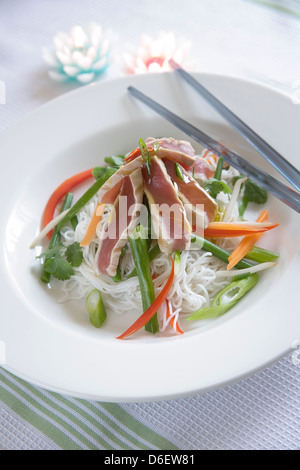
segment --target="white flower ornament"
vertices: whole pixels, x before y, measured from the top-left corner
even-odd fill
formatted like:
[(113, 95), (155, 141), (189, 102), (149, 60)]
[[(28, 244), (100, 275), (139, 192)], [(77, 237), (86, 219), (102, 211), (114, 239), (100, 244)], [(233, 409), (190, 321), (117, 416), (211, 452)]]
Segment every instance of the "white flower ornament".
[(43, 52), (43, 58), (52, 68), (48, 73), (51, 78), (57, 81), (64, 81), (70, 79), (74, 79), (82, 83), (88, 83), (94, 80), (96, 76), (104, 72), (111, 63), (114, 55), (112, 50), (117, 38), (110, 30), (104, 35), (100, 25), (92, 22), (88, 27), (86, 31), (80, 26), (74, 26), (71, 30), (69, 35), (63, 32), (57, 33), (53, 40), (55, 47), (55, 51), (45, 48)]
[(138, 74), (150, 72), (163, 72), (172, 70), (169, 64), (169, 60), (172, 59), (177, 63), (185, 68), (189, 68), (195, 65), (186, 63), (186, 59), (191, 46), (191, 42), (184, 39), (177, 41), (173, 33), (160, 32), (155, 39), (146, 34), (141, 35), (140, 45), (137, 50), (123, 54), (124, 72), (128, 74)]

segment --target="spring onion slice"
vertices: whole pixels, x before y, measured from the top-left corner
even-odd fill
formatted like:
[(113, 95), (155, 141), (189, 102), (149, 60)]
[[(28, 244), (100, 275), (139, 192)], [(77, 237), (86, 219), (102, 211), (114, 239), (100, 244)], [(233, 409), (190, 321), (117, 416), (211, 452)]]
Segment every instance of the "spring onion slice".
[(142, 157), (146, 168), (149, 176), (151, 173), (150, 165), (151, 163), (151, 157), (148, 148), (143, 140), (140, 137), (139, 141), (139, 145)]
[(103, 302), (100, 290), (94, 288), (88, 295), (86, 299), (85, 305), (90, 317), (90, 321), (96, 328), (100, 328), (104, 322), (106, 318), (106, 311)]
[(180, 265), (181, 259), (181, 252), (178, 250), (176, 250), (174, 256), (174, 271), (175, 277), (179, 272)]
[(187, 318), (187, 320), (201, 320), (215, 318), (220, 316), (227, 312), (231, 308), (255, 286), (259, 278), (257, 272), (248, 276), (247, 278), (238, 280), (232, 282), (222, 290), (216, 295), (211, 303), (211, 306), (206, 308), (200, 308)]
[(254, 246), (244, 257), (248, 259), (259, 263), (273, 261), (277, 260), (279, 258), (279, 254), (277, 253), (258, 246)]

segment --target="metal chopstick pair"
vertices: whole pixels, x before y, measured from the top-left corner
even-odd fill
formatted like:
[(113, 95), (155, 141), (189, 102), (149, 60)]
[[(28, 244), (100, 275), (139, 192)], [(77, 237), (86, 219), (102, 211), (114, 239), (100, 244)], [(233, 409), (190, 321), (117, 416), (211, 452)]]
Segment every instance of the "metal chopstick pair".
[(264, 140), (244, 122), (222, 103), (190, 74), (178, 65), (172, 58), (169, 62), (170, 66), (188, 83), (230, 124), (279, 172), (300, 192), (300, 172), (289, 162)]
[[(160, 104), (130, 85), (127, 90), (134, 96), (184, 132), (220, 157), (223, 157), (228, 164), (233, 166), (245, 175), (252, 179), (265, 189), (274, 195), (290, 207), (300, 213), (300, 194), (277, 180), (262, 170), (252, 164), (234, 152), (218, 142), (206, 134), (164, 107)], [(296, 173), (290, 172), (291, 177), (300, 173), (278, 154), (288, 165), (286, 165)], [(220, 105), (227, 110), (238, 120), (240, 120), (215, 98)], [(231, 117), (227, 115), (227, 121)], [(206, 98), (210, 101), (208, 94)], [(267, 143), (264, 143), (270, 148)], [(244, 126), (248, 127), (243, 123)]]

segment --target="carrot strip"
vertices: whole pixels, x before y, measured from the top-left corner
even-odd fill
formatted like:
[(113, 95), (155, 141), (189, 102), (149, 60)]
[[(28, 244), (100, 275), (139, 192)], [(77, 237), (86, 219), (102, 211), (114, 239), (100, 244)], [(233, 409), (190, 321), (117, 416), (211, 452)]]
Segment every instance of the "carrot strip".
[[(51, 220), (53, 219), (56, 207), (63, 197), (75, 187), (91, 177), (92, 177), (92, 169), (90, 169), (79, 173), (66, 180), (61, 184), (57, 187), (50, 197), (46, 205), (42, 218), (42, 228), (48, 225)], [(46, 235), (50, 239), (53, 231), (51, 231)]]
[(243, 223), (239, 222), (235, 223), (219, 222), (210, 222), (204, 232), (204, 236), (214, 238), (222, 237), (224, 238), (229, 237), (233, 237), (249, 235), (253, 235), (258, 233), (262, 233), (278, 226), (278, 223), (274, 224), (268, 222), (262, 223), (250, 223)]
[[(257, 233), (259, 234), (245, 236), (237, 246), (228, 258), (229, 263), (227, 266), (227, 270), (229, 270), (235, 266), (251, 249), (255, 245), (262, 235), (262, 233)], [(259, 215), (256, 221), (261, 223), (268, 220), (268, 211), (263, 209)]]
[(101, 221), (105, 208), (105, 204), (101, 203), (98, 203), (86, 232), (80, 244), (81, 247), (88, 246), (94, 238), (96, 234), (97, 224)]
[[(216, 155), (212, 153), (211, 152), (209, 149), (207, 149), (202, 157), (202, 159), (207, 160), (205, 159), (211, 158), (217, 163), (219, 157)], [(211, 153), (211, 155), (208, 154)]]
[(151, 305), (124, 333), (117, 337), (117, 339), (123, 339), (131, 335), (140, 329), (145, 326), (145, 325), (154, 315), (165, 300), (172, 286), (174, 278), (174, 261), (171, 257), (172, 267), (170, 275), (165, 285), (162, 290)]
[[(175, 330), (176, 328), (176, 332), (180, 334), (184, 334), (184, 333), (180, 328), (178, 324), (178, 322), (176, 322), (176, 324), (175, 328), (174, 328), (174, 324), (175, 318), (173, 315), (169, 322), (169, 323)], [(166, 319), (169, 320), (167, 319), (171, 316), (170, 313), (169, 302), (170, 301), (166, 300), (166, 308), (167, 306), (166, 315)]]

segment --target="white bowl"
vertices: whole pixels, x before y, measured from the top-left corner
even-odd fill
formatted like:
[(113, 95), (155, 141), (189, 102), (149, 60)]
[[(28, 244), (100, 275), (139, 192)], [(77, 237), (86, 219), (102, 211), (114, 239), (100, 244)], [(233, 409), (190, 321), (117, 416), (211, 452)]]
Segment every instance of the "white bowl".
[[(54, 293), (40, 283), (34, 252), (28, 248), (38, 230), (43, 208), (53, 189), (72, 174), (102, 163), (105, 155), (126, 153), (137, 146), (138, 139), (150, 136), (187, 137), (127, 93), (127, 87), (132, 84), (143, 91), (270, 173), (277, 177), (276, 172), (192, 90), (172, 73), (128, 77), (90, 85), (65, 95), (45, 105), (0, 136), (0, 151), (5, 167), (2, 171), (1, 198), (1, 264), (0, 361), (7, 370), (32, 383), (60, 393), (94, 400), (117, 401), (144, 401), (176, 398), (211, 390), (252, 374), (289, 352), (300, 338), (300, 322), (298, 292), (299, 266), (299, 215), (270, 195), (268, 203), (271, 219), (281, 224), (267, 240), (269, 248), (280, 252), (280, 261), (275, 268), (262, 274), (258, 285), (226, 315), (213, 321), (182, 324), (185, 334), (181, 336), (150, 335), (142, 331), (129, 340), (121, 341), (114, 338), (129, 326), (135, 317), (133, 311), (123, 316), (112, 314), (102, 329), (92, 327), (81, 302), (58, 304)], [(196, 75), (210, 90), (297, 167), (298, 163), (300, 109), (287, 96), (255, 83), (217, 75)]]

